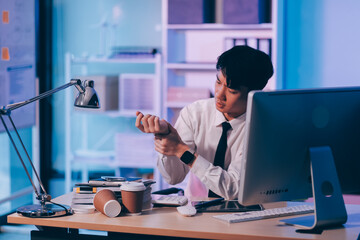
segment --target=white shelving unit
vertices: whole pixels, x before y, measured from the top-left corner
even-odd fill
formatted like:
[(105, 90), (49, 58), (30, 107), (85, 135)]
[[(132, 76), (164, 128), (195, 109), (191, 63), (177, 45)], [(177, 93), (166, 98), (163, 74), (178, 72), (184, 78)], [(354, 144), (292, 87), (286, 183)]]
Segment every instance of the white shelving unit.
[[(190, 103), (186, 101), (174, 102), (168, 103), (168, 89), (173, 86), (190, 87), (200, 87), (209, 88), (213, 94), (215, 78), (217, 57), (226, 50), (225, 39), (230, 38), (244, 38), (271, 39), (271, 54), (274, 66), (276, 62), (276, 38), (277, 34), (276, 30), (277, 20), (277, 0), (272, 0), (272, 6), (271, 23), (253, 24), (226, 24), (216, 23), (194, 24), (168, 24), (168, 0), (162, 0), (162, 25), (163, 33), (162, 35), (163, 49), (162, 53), (164, 61), (163, 74), (163, 114), (164, 118), (174, 122), (177, 118), (176, 114), (181, 108)], [(275, 74), (274, 74), (265, 89), (276, 89)]]
[[(74, 112), (72, 91), (66, 91), (65, 102), (65, 128), (65, 192), (68, 192), (72, 186), (72, 180), (71, 178), (73, 166), (75, 160), (81, 161), (82, 165), (82, 182), (88, 182), (88, 171), (87, 164), (93, 164), (104, 165), (115, 169), (115, 175), (119, 175), (121, 173), (117, 170), (121, 167), (125, 167), (154, 168), (154, 177), (156, 181), (159, 181), (159, 175), (156, 168), (156, 163), (151, 161), (145, 161), (134, 163), (127, 163), (123, 165), (115, 161), (115, 151), (93, 151), (88, 148), (87, 135), (87, 112), (81, 112), (82, 116), (81, 131), (83, 135), (82, 140), (82, 148), (78, 150), (72, 149), (71, 138), (72, 125), (71, 122), (71, 117)], [(75, 65), (83, 67), (81, 75), (87, 75), (88, 63), (111, 64), (149, 64), (154, 65), (154, 72), (152, 73), (154, 81), (154, 88), (155, 90), (153, 95), (154, 109), (153, 113), (161, 116), (161, 96), (160, 92), (162, 87), (161, 80), (161, 54), (156, 54), (152, 57), (116, 58), (117, 59), (92, 57), (86, 58), (77, 58), (68, 52), (65, 57), (65, 83), (75, 76), (74, 75), (72, 70)], [(134, 112), (130, 113), (129, 111), (119, 109), (121, 110), (106, 111), (100, 113), (92, 112), (89, 114), (102, 114), (108, 117), (134, 117)], [(95, 83), (95, 90), (96, 88), (96, 81)]]
[[(162, 0), (162, 37), (163, 49), (162, 53), (164, 61), (163, 74), (163, 117), (173, 123), (177, 120), (177, 115), (182, 108), (191, 102), (189, 101), (168, 101), (168, 96), (169, 88), (171, 87), (208, 88), (213, 95), (216, 76), (216, 62), (219, 55), (226, 50), (226, 39), (242, 38), (271, 39), (271, 55), (274, 67), (276, 63), (277, 42), (276, 38), (277, 34), (277, 0), (272, 0), (272, 4), (271, 23), (255, 24), (223, 24), (219, 23), (191, 24), (168, 24), (168, 0)], [(269, 82), (265, 89), (276, 89), (276, 72)]]

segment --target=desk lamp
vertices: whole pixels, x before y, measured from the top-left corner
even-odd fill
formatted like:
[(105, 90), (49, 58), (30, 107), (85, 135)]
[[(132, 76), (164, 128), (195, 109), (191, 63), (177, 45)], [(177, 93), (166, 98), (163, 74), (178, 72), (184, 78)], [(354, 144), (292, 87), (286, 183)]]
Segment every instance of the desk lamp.
[[(74, 102), (74, 106), (85, 108), (100, 108), (99, 100), (96, 92), (94, 89), (94, 81), (90, 80), (87, 80), (82, 83), (80, 79), (72, 79), (69, 83), (54, 89), (48, 91), (28, 100), (17, 103), (7, 105), (0, 108), (0, 117), (5, 129), (16, 152), (29, 179), (36, 195), (36, 199), (40, 201), (40, 204), (36, 204), (24, 206), (17, 209), (17, 213), (21, 214), (28, 217), (53, 217), (67, 215), (72, 213), (72, 209), (68, 206), (51, 202), (51, 196), (46, 191), (34, 166), (21, 138), (11, 117), (11, 111), (38, 100), (49, 96), (74, 84), (79, 93)], [(8, 117), (15, 132), (19, 140), (37, 179), (43, 193), (39, 193), (27, 169), (19, 151), (9, 130), (4, 120), (3, 115)]]

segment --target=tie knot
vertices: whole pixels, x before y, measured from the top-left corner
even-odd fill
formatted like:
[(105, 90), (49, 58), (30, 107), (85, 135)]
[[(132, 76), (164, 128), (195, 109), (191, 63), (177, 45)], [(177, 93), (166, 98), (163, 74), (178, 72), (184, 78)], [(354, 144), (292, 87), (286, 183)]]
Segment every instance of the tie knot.
[(230, 129), (231, 129), (231, 125), (227, 122), (223, 122), (222, 125), (223, 131), (226, 132)]

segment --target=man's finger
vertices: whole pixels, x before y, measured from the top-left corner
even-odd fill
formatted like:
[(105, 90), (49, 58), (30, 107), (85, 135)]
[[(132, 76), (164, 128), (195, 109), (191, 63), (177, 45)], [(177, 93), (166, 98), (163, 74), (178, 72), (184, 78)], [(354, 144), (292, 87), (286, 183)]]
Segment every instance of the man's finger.
[(158, 131), (159, 133), (160, 129), (159, 117), (155, 117), (154, 122), (154, 129), (157, 133)]
[(149, 131), (148, 118), (152, 115), (146, 114), (142, 119), (142, 123), (144, 127), (144, 130), (147, 134)]
[(140, 131), (145, 132), (144, 129), (144, 127), (141, 123), (141, 119), (143, 118), (143, 114), (140, 112), (135, 113), (137, 114), (137, 116), (136, 120), (135, 125)]
[(155, 116), (153, 115), (149, 117), (147, 121), (148, 123), (149, 131), (153, 133), (154, 133), (155, 129), (153, 128), (155, 128), (154, 124), (155, 126), (154, 122)]

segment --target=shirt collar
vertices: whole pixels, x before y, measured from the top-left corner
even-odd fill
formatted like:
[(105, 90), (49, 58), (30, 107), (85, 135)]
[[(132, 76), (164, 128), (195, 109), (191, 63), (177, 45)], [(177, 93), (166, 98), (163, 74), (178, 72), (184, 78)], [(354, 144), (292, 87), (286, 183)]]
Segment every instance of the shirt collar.
[[(232, 129), (237, 128), (240, 124), (244, 122), (246, 118), (246, 112), (236, 118), (233, 119), (227, 122), (231, 123), (230, 124), (232, 128)], [(222, 122), (227, 121), (225, 117), (221, 112), (216, 109), (216, 113), (215, 117), (214, 124), (216, 127), (221, 126)]]

